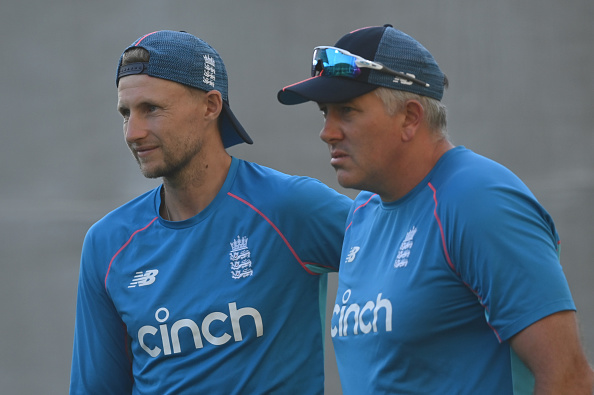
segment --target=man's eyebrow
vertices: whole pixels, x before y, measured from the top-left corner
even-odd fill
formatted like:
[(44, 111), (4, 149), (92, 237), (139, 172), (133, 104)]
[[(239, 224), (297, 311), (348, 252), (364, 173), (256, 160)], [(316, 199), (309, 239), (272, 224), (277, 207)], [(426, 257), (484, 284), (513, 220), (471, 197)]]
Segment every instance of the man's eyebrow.
[[(150, 99), (145, 99), (139, 102), (135, 103), (134, 102), (132, 107), (136, 107), (157, 106), (156, 102)], [(118, 102), (117, 107), (118, 111), (120, 109), (129, 109), (131, 106)]]

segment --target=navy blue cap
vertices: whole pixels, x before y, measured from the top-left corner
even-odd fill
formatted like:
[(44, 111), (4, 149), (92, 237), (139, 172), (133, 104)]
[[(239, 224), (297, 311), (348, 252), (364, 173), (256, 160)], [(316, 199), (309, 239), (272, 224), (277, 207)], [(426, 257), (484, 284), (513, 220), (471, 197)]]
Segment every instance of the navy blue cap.
[(334, 103), (345, 102), (369, 92), (381, 86), (397, 90), (407, 91), (438, 100), (442, 100), (446, 78), (433, 57), (426, 48), (410, 36), (394, 28), (390, 25), (384, 25), (359, 29), (344, 35), (334, 46), (366, 59), (382, 64), (388, 68), (414, 77), (419, 80), (426, 82), (429, 86), (413, 83), (402, 78), (397, 78), (385, 72), (369, 69), (362, 69), (361, 74), (354, 78), (347, 77), (319, 75), (288, 86), (279, 91), (277, 97), (281, 103), (289, 105), (312, 101), (323, 103)]
[[(220, 120), (220, 130), (223, 143), (226, 148), (244, 142), (252, 145), (252, 140), (232, 112), (229, 106), (227, 73), (223, 62), (217, 51), (204, 41), (186, 32), (181, 32), (164, 30), (147, 34), (134, 41), (122, 54), (119, 60), (116, 76), (116, 87), (119, 83), (120, 78), (135, 74), (143, 74), (176, 82), (205, 91), (217, 90), (221, 93), (223, 101), (223, 107)], [(148, 62), (136, 63), (122, 66), (122, 59), (125, 52), (134, 47), (143, 48), (149, 52), (150, 57)]]

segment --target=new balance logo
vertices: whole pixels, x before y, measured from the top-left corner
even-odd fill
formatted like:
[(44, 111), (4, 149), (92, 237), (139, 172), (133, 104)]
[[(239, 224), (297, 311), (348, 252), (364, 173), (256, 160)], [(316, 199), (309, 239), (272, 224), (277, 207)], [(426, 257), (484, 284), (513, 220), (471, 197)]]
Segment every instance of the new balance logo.
[(141, 271), (137, 272), (133, 279), (128, 288), (132, 288), (137, 286), (146, 286), (151, 284), (155, 282), (156, 276), (158, 274), (158, 270), (148, 270), (144, 273)]
[(359, 252), (360, 248), (359, 246), (353, 246), (350, 250), (345, 260), (345, 263), (349, 263), (353, 262), (355, 258), (357, 253)]

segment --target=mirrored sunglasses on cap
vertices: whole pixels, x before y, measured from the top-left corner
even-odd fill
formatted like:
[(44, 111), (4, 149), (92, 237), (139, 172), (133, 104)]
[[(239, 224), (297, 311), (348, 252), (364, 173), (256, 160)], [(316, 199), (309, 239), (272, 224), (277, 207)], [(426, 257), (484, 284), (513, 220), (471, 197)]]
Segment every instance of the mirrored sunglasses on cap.
[(361, 68), (366, 68), (389, 74), (426, 87), (430, 85), (407, 74), (395, 71), (379, 63), (368, 60), (339, 48), (328, 46), (319, 46), (314, 48), (311, 73), (312, 78), (319, 75), (331, 77), (344, 77), (355, 78), (361, 74)]

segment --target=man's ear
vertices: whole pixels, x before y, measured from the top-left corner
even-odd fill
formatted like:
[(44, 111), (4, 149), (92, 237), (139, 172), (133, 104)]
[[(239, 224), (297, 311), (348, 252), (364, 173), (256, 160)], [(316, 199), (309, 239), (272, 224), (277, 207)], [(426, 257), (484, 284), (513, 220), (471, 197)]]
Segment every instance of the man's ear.
[(419, 129), (422, 123), (424, 116), (424, 109), (420, 102), (416, 100), (408, 100), (405, 104), (404, 113), (405, 117), (403, 121), (403, 130), (402, 137), (404, 141), (408, 141), (412, 140)]
[(206, 109), (205, 116), (209, 117), (213, 119), (218, 119), (219, 116), (222, 110), (222, 105), (223, 105), (221, 93), (216, 90), (212, 90), (208, 92), (207, 91), (205, 97), (206, 105)]

